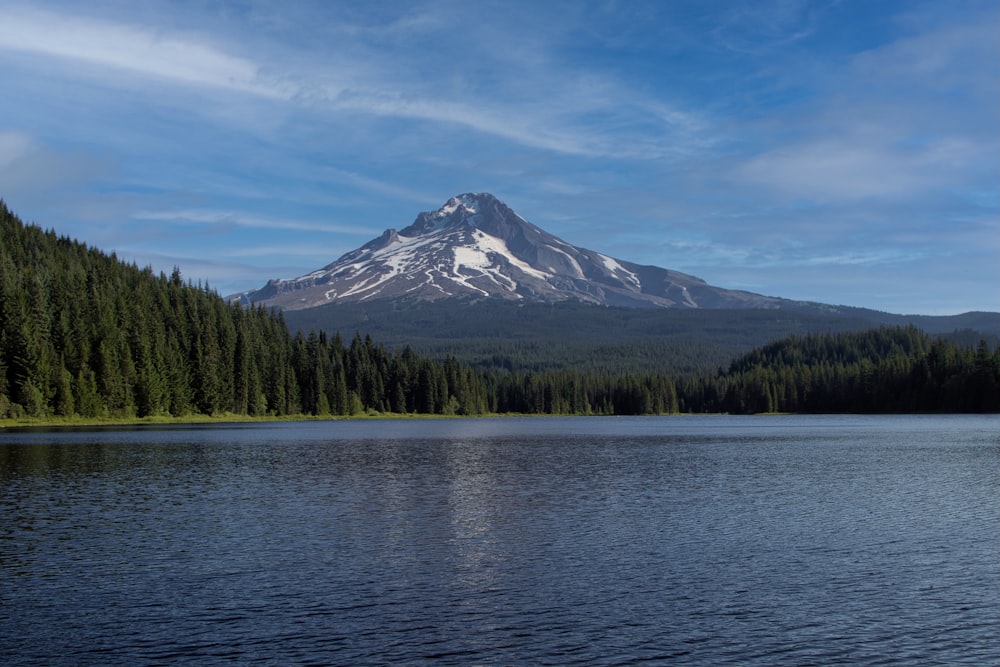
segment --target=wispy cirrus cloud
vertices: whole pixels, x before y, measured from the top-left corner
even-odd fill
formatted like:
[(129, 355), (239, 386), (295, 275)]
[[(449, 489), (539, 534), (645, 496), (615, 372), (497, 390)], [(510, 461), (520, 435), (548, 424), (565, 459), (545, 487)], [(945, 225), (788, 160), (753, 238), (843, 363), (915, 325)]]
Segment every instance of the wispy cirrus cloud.
[[(0, 49), (66, 61), (77, 67), (112, 69), (127, 77), (102, 76), (99, 85), (132, 87), (136, 77), (281, 101), (291, 108), (313, 109), (321, 113), (347, 112), (455, 126), (531, 148), (578, 156), (656, 159), (683, 151), (703, 125), (695, 115), (622, 87), (610, 77), (594, 75), (565, 77), (566, 70), (547, 68), (540, 56), (515, 89), (504, 86), (469, 97), (461, 86), (436, 90), (433, 94), (396, 74), (399, 64), (393, 51), (379, 52), (364, 60), (334, 52), (336, 68), (281, 61), (281, 51), (269, 52), (267, 66), (247, 55), (238, 54), (199, 35), (23, 8), (0, 9)], [(447, 28), (438, 18), (425, 16), (404, 23)], [(618, 127), (614, 138), (599, 129), (609, 121)], [(621, 132), (632, 137), (622, 142)], [(349, 26), (339, 29), (350, 34)], [(204, 113), (220, 113), (207, 108)]]
[(206, 86), (270, 97), (290, 97), (294, 90), (262, 79), (260, 66), (249, 59), (232, 55), (199, 40), (123, 23), (111, 22), (20, 8), (0, 10), (0, 48), (46, 57), (59, 58), (85, 65), (108, 67), (183, 84)]
[(167, 222), (202, 225), (227, 225), (257, 229), (312, 232), (339, 235), (354, 235), (368, 237), (381, 231), (370, 227), (319, 222), (303, 221), (284, 218), (265, 218), (237, 211), (224, 211), (201, 209), (183, 209), (163, 211), (138, 211), (132, 216), (136, 221), (151, 222)]
[(803, 2), (799, 0), (782, 0), (770, 3), (748, 2), (741, 0), (729, 4), (711, 34), (712, 38), (726, 49), (739, 53), (756, 54), (776, 50), (807, 38), (815, 32), (819, 18), (825, 8), (822, 3)]
[(964, 173), (980, 164), (986, 148), (958, 138), (940, 140), (925, 146), (893, 145), (883, 140), (866, 140), (862, 137), (841, 137), (785, 146), (750, 158), (733, 171), (735, 180), (782, 193), (787, 197), (829, 202), (842, 202), (884, 197), (903, 198), (927, 195), (930, 190), (950, 189), (962, 180)]

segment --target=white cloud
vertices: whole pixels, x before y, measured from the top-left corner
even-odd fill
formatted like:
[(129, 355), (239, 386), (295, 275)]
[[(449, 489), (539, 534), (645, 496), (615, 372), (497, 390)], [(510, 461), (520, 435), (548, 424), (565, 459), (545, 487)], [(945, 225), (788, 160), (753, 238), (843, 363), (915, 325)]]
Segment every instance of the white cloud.
[[(306, 59), (288, 60), (284, 51), (270, 49), (258, 55), (261, 60), (235, 54), (197, 34), (172, 32), (135, 25), (33, 10), (0, 9), (0, 49), (52, 58), (78, 66), (109, 69), (140, 77), (281, 101), (295, 107), (321, 112), (343, 111), (374, 116), (418, 120), (461, 127), (531, 148), (576, 156), (656, 159), (702, 147), (705, 126), (698, 116), (630, 90), (612, 77), (576, 71), (549, 62), (542, 53), (533, 50), (534, 62), (513, 64), (491, 59), (487, 68), (512, 68), (487, 90), (480, 83), (471, 91), (442, 85), (442, 79), (460, 75), (431, 71), (432, 58), (418, 81), (413, 81), (413, 63), (401, 63), (397, 50), (371, 48), (370, 44), (356, 51), (335, 47), (315, 53), (316, 63)], [(394, 33), (405, 25), (448, 30), (439, 17), (417, 16), (385, 28)], [(101, 86), (132, 88), (135, 78), (101, 76)], [(228, 118), (211, 105), (199, 113)], [(600, 129), (609, 122), (618, 129), (613, 135)], [(358, 31), (362, 38), (378, 31), (367, 29)], [(351, 34), (349, 26), (339, 26), (342, 33)], [(193, 100), (192, 106), (204, 105), (204, 101)]]
[(271, 97), (288, 97), (293, 92), (262, 80), (259, 67), (250, 60), (228, 54), (210, 45), (191, 39), (163, 34), (158, 31), (122, 24), (35, 11), (6, 9), (0, 12), (0, 49), (23, 52), (123, 70), (180, 83), (214, 87)]
[(903, 253), (895, 250), (879, 251), (867, 251), (861, 250), (837, 255), (822, 255), (812, 256), (800, 263), (806, 265), (818, 266), (823, 265), (849, 266), (866, 265), (875, 265), (879, 266), (893, 263), (917, 261), (924, 257), (921, 253)]
[(752, 157), (734, 170), (733, 175), (738, 180), (797, 198), (829, 202), (881, 197), (899, 198), (926, 194), (929, 189), (947, 188), (960, 178), (961, 171), (973, 164), (982, 155), (982, 149), (959, 139), (942, 140), (920, 148), (901, 147), (867, 142), (860, 138), (846, 137), (840, 140), (821, 140), (787, 146)]
[(938, 27), (913, 36), (900, 39), (881, 47), (860, 53), (851, 65), (856, 74), (876, 78), (887, 84), (902, 86), (915, 82), (922, 88), (939, 89), (972, 83), (976, 88), (985, 83), (996, 94), (996, 75), (1000, 67), (1000, 40), (997, 36), (997, 14), (988, 12), (979, 16), (967, 16), (967, 20), (960, 23)]
[(367, 227), (327, 223), (310, 222), (280, 218), (264, 218), (235, 211), (223, 211), (199, 209), (188, 209), (184, 210), (152, 211), (138, 211), (131, 216), (138, 221), (156, 221), (193, 224), (230, 225), (258, 229), (281, 230), (324, 233), (329, 234), (346, 234), (366, 236), (373, 236), (379, 233)]

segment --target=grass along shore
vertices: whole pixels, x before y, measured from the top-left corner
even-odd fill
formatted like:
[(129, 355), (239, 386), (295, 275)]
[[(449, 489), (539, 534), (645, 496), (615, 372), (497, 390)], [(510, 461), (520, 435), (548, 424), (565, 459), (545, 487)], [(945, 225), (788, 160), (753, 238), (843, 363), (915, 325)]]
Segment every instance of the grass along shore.
[(141, 417), (82, 417), (78, 416), (66, 417), (57, 416), (10, 418), (0, 419), (0, 430), (16, 428), (65, 428), (82, 427), (211, 424), (244, 423), (269, 423), (315, 421), (332, 421), (378, 419), (413, 420), (505, 416), (491, 414), (471, 415), (410, 414), (370, 412), (351, 415), (310, 415), (306, 414), (275, 416), (253, 416), (230, 413), (221, 413), (213, 415), (193, 414), (182, 416), (165, 415)]

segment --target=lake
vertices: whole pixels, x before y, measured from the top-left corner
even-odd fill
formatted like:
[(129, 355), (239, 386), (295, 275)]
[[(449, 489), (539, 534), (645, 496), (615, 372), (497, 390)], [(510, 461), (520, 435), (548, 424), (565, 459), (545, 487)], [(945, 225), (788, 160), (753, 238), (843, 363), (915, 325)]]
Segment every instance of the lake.
[(276, 665), (452, 664), (498, 665), (691, 664), (789, 665), (1000, 665), (1000, 416), (680, 416), (656, 418), (533, 418), (356, 421), (0, 432), (0, 663), (7, 665), (271, 664)]

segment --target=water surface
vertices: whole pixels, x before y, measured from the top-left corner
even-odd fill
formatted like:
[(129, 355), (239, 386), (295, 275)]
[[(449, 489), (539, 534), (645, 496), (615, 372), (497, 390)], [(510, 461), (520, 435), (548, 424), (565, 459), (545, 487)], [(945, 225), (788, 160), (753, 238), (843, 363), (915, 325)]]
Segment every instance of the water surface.
[(260, 664), (626, 664), (645, 660), (670, 664), (1000, 664), (1000, 419), (991, 416), (825, 417), (556, 418), (346, 422), (0, 432), (0, 662), (11, 665)]

